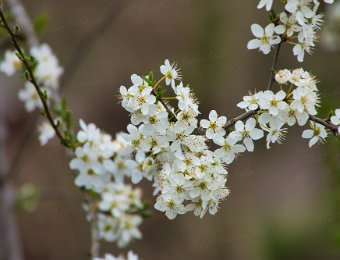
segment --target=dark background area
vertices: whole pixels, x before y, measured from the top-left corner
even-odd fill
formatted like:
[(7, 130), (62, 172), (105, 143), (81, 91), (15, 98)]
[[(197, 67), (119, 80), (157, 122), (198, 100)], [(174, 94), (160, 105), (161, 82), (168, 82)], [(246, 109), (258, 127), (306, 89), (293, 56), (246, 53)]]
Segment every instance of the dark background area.
[[(159, 76), (159, 67), (167, 57), (182, 68), (183, 80), (193, 88), (200, 102), (200, 110), (205, 118), (212, 108), (231, 119), (242, 112), (235, 106), (249, 90), (263, 90), (267, 84), (272, 58), (246, 49), (247, 42), (252, 38), (250, 27), (251, 23), (267, 24), (265, 10), (256, 10), (257, 0), (216, 0), (212, 1), (190, 0), (127, 1), (122, 5), (112, 0), (89, 1), (85, 0), (25, 0), (24, 4), (32, 18), (44, 13), (48, 14), (48, 22), (40, 41), (50, 44), (63, 66), (67, 64), (83, 39), (112, 8), (118, 9), (105, 31), (93, 36), (96, 42), (80, 56), (81, 62), (72, 67), (72, 79), (62, 87), (76, 118), (91, 122), (112, 135), (125, 129), (129, 121), (128, 115), (118, 103), (117, 95), (120, 85), (129, 85), (131, 73), (146, 74), (152, 69)], [(339, 190), (339, 141), (333, 141), (327, 146), (317, 146), (310, 149), (307, 141), (301, 138), (302, 128), (294, 127), (289, 130), (286, 141), (267, 150), (263, 141), (256, 144), (255, 153), (243, 154), (229, 169), (228, 187), (232, 190), (229, 198), (221, 204), (221, 208), (216, 216), (206, 215), (202, 220), (189, 213), (170, 222), (162, 213), (152, 209), (154, 215), (142, 224), (143, 239), (132, 243), (128, 247), (145, 259), (310, 259), (340, 259), (339, 229), (340, 223), (337, 201)], [(17, 218), (26, 259), (86, 259), (89, 246), (89, 228), (81, 204), (81, 196), (73, 184), (74, 174), (68, 169), (68, 159), (62, 147), (55, 141), (41, 148), (35, 135), (26, 147), (15, 181), (16, 188), (27, 182), (34, 183), (39, 189), (39, 200), (36, 209), (33, 213), (18, 211)], [(330, 52), (318, 46), (313, 56), (307, 55), (304, 64), (297, 63), (290, 46), (284, 46), (279, 61), (279, 68), (298, 68), (302, 66), (316, 75), (320, 81), (319, 88), (327, 108), (339, 106), (340, 95), (339, 52)], [(26, 113), (23, 106), (17, 98), (17, 92), (23, 84), (20, 79), (5, 79), (1, 75), (1, 81), (9, 83), (1, 88), (10, 129), (10, 157), (14, 158), (25, 131), (33, 116)], [(101, 252), (125, 253), (127, 249), (119, 249), (105, 242)], [(144, 196), (154, 202), (150, 183), (143, 182)]]

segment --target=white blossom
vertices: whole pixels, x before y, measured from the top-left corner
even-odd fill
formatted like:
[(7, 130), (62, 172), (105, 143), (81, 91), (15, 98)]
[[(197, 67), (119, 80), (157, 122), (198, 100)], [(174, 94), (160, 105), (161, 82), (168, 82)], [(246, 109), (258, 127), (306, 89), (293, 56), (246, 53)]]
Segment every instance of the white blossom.
[(224, 138), (222, 136), (216, 135), (214, 139), (214, 143), (222, 147), (220, 148), (215, 151), (215, 155), (223, 161), (228, 164), (232, 163), (237, 155), (240, 153), (244, 152), (246, 150), (244, 146), (239, 144), (237, 144), (238, 140), (230, 137)]
[(171, 85), (173, 88), (175, 84), (175, 80), (179, 80), (180, 78), (179, 70), (177, 68), (176, 64), (173, 64), (171, 65), (168, 59), (166, 59), (164, 65), (163, 64), (160, 68), (161, 73), (165, 76), (166, 85)]
[(18, 96), (21, 101), (25, 103), (25, 107), (27, 111), (27, 112), (31, 112), (38, 108), (38, 109), (42, 109), (43, 107), (43, 105), (38, 93), (35, 88), (33, 84), (29, 82), (26, 82), (24, 88), (19, 91)]
[(266, 137), (267, 143), (267, 147), (269, 150), (271, 142), (272, 143), (276, 143), (276, 142), (280, 144), (283, 141), (285, 133), (286, 133), (286, 128), (282, 128), (284, 124), (275, 120), (270, 122), (270, 127), (266, 129), (268, 132), (267, 139)]
[(257, 24), (252, 24), (251, 28), (253, 35), (257, 38), (248, 42), (248, 49), (255, 49), (259, 48), (259, 50), (265, 54), (268, 54), (271, 50), (272, 46), (280, 43), (282, 38), (278, 37), (280, 36), (274, 35), (275, 26), (272, 22), (271, 24), (267, 25), (264, 30), (261, 26)]
[(34, 74), (37, 79), (39, 83), (46, 87), (57, 88), (59, 85), (59, 79), (63, 72), (63, 68), (59, 66), (59, 62), (57, 58), (53, 53), (51, 49), (48, 44), (44, 44), (32, 47), (30, 51), (32, 56), (37, 60), (37, 66), (35, 67)]
[(276, 72), (275, 79), (279, 84), (286, 84), (289, 80), (290, 82), (290, 80), (292, 76), (290, 70), (284, 69), (286, 70), (280, 70), (277, 74)]
[(17, 58), (16, 52), (7, 50), (5, 53), (4, 59), (0, 64), (0, 71), (4, 72), (7, 76), (13, 76), (18, 70), (22, 68), (22, 63), (18, 57)]
[(224, 136), (226, 132), (225, 131), (223, 128), (225, 125), (227, 121), (227, 118), (223, 116), (219, 117), (218, 116), (217, 112), (214, 110), (212, 110), (209, 114), (209, 120), (203, 119), (200, 122), (201, 127), (205, 129), (206, 129), (206, 135), (208, 139), (213, 139), (215, 134)]
[(247, 109), (253, 111), (257, 110), (259, 107), (258, 101), (259, 103), (259, 101), (262, 97), (263, 92), (258, 92), (253, 95), (245, 96), (243, 97), (243, 101), (237, 104), (237, 106), (243, 109)]
[(257, 129), (256, 126), (256, 120), (253, 118), (249, 118), (246, 122), (245, 124), (241, 121), (236, 122), (235, 127), (235, 131), (234, 131), (229, 135), (230, 137), (240, 141), (243, 140), (243, 142), (246, 148), (249, 152), (253, 152), (254, 150), (254, 145), (253, 140), (257, 140), (261, 139), (264, 135), (263, 131), (261, 129)]
[(311, 129), (305, 130), (304, 131), (302, 135), (302, 137), (306, 139), (310, 139), (309, 143), (309, 147), (311, 147), (317, 143), (320, 142), (322, 143), (325, 142), (326, 137), (327, 139), (328, 134), (324, 126), (317, 123), (311, 122), (310, 127), (311, 125)]
[(286, 96), (285, 92), (282, 90), (275, 94), (271, 91), (265, 91), (263, 94), (261, 99), (259, 100), (260, 108), (268, 110), (271, 115), (276, 116), (278, 115), (280, 111), (286, 109), (287, 105), (287, 104), (284, 100)]
[(49, 142), (48, 141), (54, 137), (55, 137), (55, 132), (53, 128), (49, 122), (44, 121), (38, 126), (39, 136), (40, 145), (44, 146), (45, 145)]

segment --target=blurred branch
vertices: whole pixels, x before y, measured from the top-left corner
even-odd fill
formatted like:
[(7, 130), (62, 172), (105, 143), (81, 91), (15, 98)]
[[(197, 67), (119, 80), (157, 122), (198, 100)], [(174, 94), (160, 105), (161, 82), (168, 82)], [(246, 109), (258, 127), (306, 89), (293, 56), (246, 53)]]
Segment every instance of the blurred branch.
[(97, 212), (97, 206), (95, 201), (93, 199), (93, 201), (89, 203), (90, 208), (91, 212), (91, 241), (90, 254), (92, 259), (96, 257), (99, 257), (100, 250), (99, 235), (98, 225)]
[(5, 103), (5, 99), (4, 95), (0, 95), (1, 100), (0, 105), (1, 105), (0, 110), (0, 259), (13, 260), (19, 260), (23, 259), (22, 254), (21, 245), (16, 224), (15, 219), (13, 212), (13, 208), (15, 204), (15, 196), (12, 184), (7, 180), (8, 172), (8, 162), (6, 154), (6, 146), (7, 130), (6, 123), (4, 118), (5, 108), (4, 110)]
[(93, 27), (83, 38), (79, 43), (75, 49), (73, 54), (65, 66), (65, 73), (63, 77), (63, 82), (62, 86), (65, 86), (66, 84), (74, 74), (82, 63), (89, 53), (89, 49), (94, 46), (99, 39), (102, 34), (106, 31), (120, 12), (127, 4), (127, 0), (116, 0), (109, 8), (104, 15), (100, 16), (104, 18), (99, 21)]
[(39, 44), (39, 41), (34, 29), (32, 22), (20, 0), (6, 0), (6, 2), (10, 8), (11, 12), (15, 18), (19, 26), (23, 32), (23, 33), (27, 38), (28, 45), (31, 47)]

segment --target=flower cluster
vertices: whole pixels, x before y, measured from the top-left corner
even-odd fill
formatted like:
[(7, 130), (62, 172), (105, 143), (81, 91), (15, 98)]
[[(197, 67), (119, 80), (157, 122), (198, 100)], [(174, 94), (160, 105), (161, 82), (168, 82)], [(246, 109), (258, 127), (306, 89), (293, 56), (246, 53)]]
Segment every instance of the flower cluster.
[(98, 225), (100, 238), (110, 242), (117, 242), (118, 247), (124, 247), (133, 239), (140, 239), (142, 236), (138, 228), (144, 219), (137, 213), (139, 209), (143, 207), (141, 200), (141, 189), (132, 189), (130, 185), (118, 184), (113, 182), (105, 186), (101, 192), (101, 200), (98, 205), (100, 212), (98, 215)]
[(318, 91), (315, 78), (307, 72), (302, 69), (298, 69), (291, 71), (286, 69), (278, 72), (275, 76), (276, 82), (280, 85), (282, 90), (275, 94), (271, 91), (260, 91), (253, 95), (244, 97), (242, 102), (238, 103), (238, 107), (248, 110), (258, 111), (258, 122), (263, 130), (268, 131), (267, 140), (267, 147), (269, 148), (271, 143), (280, 142), (283, 138), (286, 131), (285, 125), (292, 126), (296, 124), (303, 126), (306, 124), (309, 119), (309, 115), (317, 115), (317, 108), (319, 104)]
[[(42, 90), (42, 91), (46, 93), (48, 97), (52, 95), (56, 95), (56, 91), (59, 86), (59, 79), (63, 72), (63, 68), (59, 66), (59, 63), (57, 58), (53, 53), (50, 47), (46, 44), (42, 44), (41, 46), (35, 46), (30, 49), (30, 53), (34, 59), (34, 74)], [(25, 103), (25, 107), (28, 112), (32, 112), (33, 110), (42, 108), (42, 104), (36, 91), (34, 87), (28, 80), (25, 84), (23, 89), (19, 91), (19, 99)], [(14, 51), (6, 51), (4, 59), (0, 64), (0, 70), (8, 76), (12, 76), (19, 71), (22, 70), (22, 63)]]
[[(320, 5), (320, 0), (292, 0), (280, 1), (284, 3), (284, 11), (277, 14), (272, 10), (273, 0), (261, 0), (258, 6), (258, 8), (266, 7), (267, 12), (271, 10), (271, 23), (263, 29), (260, 25), (254, 23), (251, 27), (251, 31), (256, 38), (248, 42), (248, 49), (258, 49), (265, 54), (269, 54), (273, 46), (285, 41), (293, 45), (294, 45), (293, 50), (294, 55), (297, 56), (298, 61), (302, 62), (306, 52), (311, 54), (318, 38), (318, 32), (322, 23), (322, 14), (318, 14), (318, 10)], [(332, 0), (324, 0), (323, 2), (331, 4), (335, 1)]]
[(109, 181), (114, 174), (108, 169), (112, 159), (116, 152), (120, 150), (122, 144), (117, 142), (112, 141), (111, 136), (103, 133), (93, 124), (86, 125), (81, 119), (80, 124), (81, 129), (77, 135), (77, 140), (81, 145), (78, 146), (75, 151), (75, 157), (70, 163), (70, 168), (79, 172), (75, 180), (75, 184), (76, 186), (85, 188), (99, 193)]
[(81, 129), (77, 135), (77, 140), (79, 144), (75, 151), (75, 158), (70, 161), (70, 168), (79, 171), (75, 180), (75, 185), (98, 195), (100, 198), (98, 202), (98, 227), (101, 239), (112, 242), (117, 242), (117, 246), (124, 247), (133, 239), (137, 239), (141, 238), (141, 234), (138, 228), (143, 219), (138, 212), (143, 206), (141, 199), (141, 192), (138, 188), (133, 190), (131, 186), (124, 184), (124, 175), (129, 175), (129, 171), (127, 167), (130, 156), (126, 151), (125, 146), (125, 141), (118, 135), (116, 140), (112, 140), (111, 136), (103, 133), (93, 124), (86, 124), (80, 119), (80, 125)]
[(125, 257), (121, 255), (117, 257), (114, 256), (110, 254), (105, 254), (104, 258), (95, 258), (92, 260), (139, 260), (139, 259), (138, 255), (135, 254), (131, 251), (129, 251), (127, 255), (127, 257)]
[[(190, 88), (179, 82), (179, 73), (175, 65), (171, 65), (167, 59), (160, 69), (164, 77), (156, 83), (151, 75), (144, 77), (135, 75), (131, 76), (132, 86), (128, 88), (122, 86), (120, 90), (122, 105), (131, 115), (131, 123), (128, 127), (128, 133), (122, 135), (126, 142), (126, 148), (135, 159), (127, 162), (130, 165), (135, 165), (135, 169), (131, 173), (132, 181), (139, 180), (144, 177), (154, 182), (155, 194), (160, 193), (155, 204), (155, 208), (165, 213), (169, 219), (175, 218), (177, 214), (183, 214), (192, 210), (196, 216), (202, 217), (208, 210), (210, 214), (216, 214), (219, 202), (228, 195), (228, 191), (225, 187), (227, 171), (224, 169), (222, 161), (212, 152), (208, 150), (207, 138), (197, 134), (198, 128), (198, 118), (199, 112), (197, 102)], [(217, 133), (223, 133), (222, 128), (226, 121), (225, 117), (217, 118), (216, 112), (209, 117), (213, 122), (202, 121), (201, 125), (209, 128), (208, 135), (210, 139)], [(158, 94), (167, 91), (158, 85), (164, 80), (166, 85), (170, 85), (175, 96), (166, 98)], [(173, 100), (177, 108), (172, 107), (166, 100)]]
[[(273, 143), (281, 143), (287, 130), (284, 126), (292, 126), (296, 124), (303, 126), (309, 121), (311, 116), (316, 116), (319, 103), (317, 80), (308, 72), (301, 69), (289, 70), (285, 69), (277, 72), (275, 78), (281, 90), (276, 93), (270, 90), (258, 92), (245, 97), (237, 106), (246, 110), (246, 116), (238, 120), (228, 121), (226, 117), (218, 115), (216, 111), (212, 110), (209, 115), (209, 119), (202, 119), (199, 123), (197, 118), (199, 114), (198, 104), (191, 89), (179, 81), (177, 68), (166, 60), (165, 65), (161, 65), (161, 73), (165, 76), (156, 82), (153, 78), (153, 74), (143, 77), (134, 74), (131, 78), (132, 84), (129, 88), (122, 86), (120, 90), (122, 105), (131, 115), (131, 123), (127, 128), (128, 132), (121, 135), (126, 145), (124, 149), (126, 153), (130, 153), (130, 159), (126, 161), (132, 181), (136, 183), (144, 177), (154, 182), (155, 192), (158, 196), (154, 207), (165, 214), (170, 219), (174, 219), (177, 215), (192, 211), (197, 216), (203, 217), (205, 213), (215, 214), (222, 199), (226, 198), (230, 191), (226, 188), (227, 174), (225, 166), (231, 164), (240, 153), (254, 151), (254, 142), (264, 137), (266, 132), (267, 149)], [(311, 139), (310, 147), (319, 141), (324, 141), (328, 134), (326, 128), (322, 125), (315, 123), (311, 121), (312, 130), (305, 130), (302, 137)], [(336, 114), (332, 119), (333, 124), (340, 124), (337, 109)], [(164, 97), (168, 90), (174, 93), (174, 96)], [(210, 150), (208, 144), (214, 142), (215, 150)], [(172, 88), (164, 88), (159, 85), (163, 82)]]

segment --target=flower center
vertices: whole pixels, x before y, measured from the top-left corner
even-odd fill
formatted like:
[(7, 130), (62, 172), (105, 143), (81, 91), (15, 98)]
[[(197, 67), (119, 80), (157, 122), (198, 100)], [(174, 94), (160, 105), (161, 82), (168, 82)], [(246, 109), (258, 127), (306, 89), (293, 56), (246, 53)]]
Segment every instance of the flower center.
[(270, 104), (272, 105), (270, 106), (275, 106), (279, 103), (278, 102), (276, 99), (272, 99), (274, 100), (271, 100)]
[(158, 121), (156, 116), (153, 116), (149, 118), (149, 123), (152, 124), (156, 124), (157, 122)]
[(166, 77), (169, 79), (172, 79), (173, 75), (172, 77), (172, 73), (173, 72), (169, 71), (166, 73)]
[(261, 37), (260, 41), (261, 39), (262, 44), (264, 44), (268, 43), (269, 39), (267, 35), (265, 34)]

